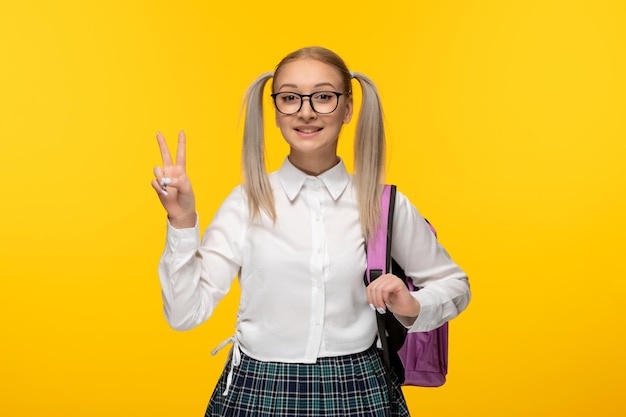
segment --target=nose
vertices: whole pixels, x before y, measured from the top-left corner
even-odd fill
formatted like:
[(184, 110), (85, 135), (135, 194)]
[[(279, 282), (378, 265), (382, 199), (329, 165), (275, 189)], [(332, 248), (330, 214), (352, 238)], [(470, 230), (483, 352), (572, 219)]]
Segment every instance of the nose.
[(304, 119), (311, 119), (316, 117), (317, 115), (318, 114), (314, 111), (312, 106), (310, 97), (305, 97), (303, 98), (302, 99), (302, 104), (300, 109), (298, 113), (298, 116)]

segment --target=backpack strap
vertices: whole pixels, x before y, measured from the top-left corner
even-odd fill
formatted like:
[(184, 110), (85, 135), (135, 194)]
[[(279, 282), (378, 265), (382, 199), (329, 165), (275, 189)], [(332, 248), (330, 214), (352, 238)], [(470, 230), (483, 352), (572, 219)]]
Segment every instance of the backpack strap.
[(384, 185), (381, 200), (381, 217), (375, 235), (369, 238), (367, 244), (367, 258), (366, 285), (382, 275), (391, 271), (391, 237), (393, 224), (393, 214), (395, 202), (396, 185)]
[[(391, 239), (393, 224), (393, 213), (395, 201), (395, 195), (396, 189), (395, 185), (384, 185), (381, 200), (381, 215), (380, 222), (375, 234), (368, 239), (367, 250), (367, 267), (365, 281), (366, 286), (379, 277), (389, 272), (391, 268)], [(390, 312), (383, 314), (376, 312), (378, 335), (383, 352), (383, 362), (385, 370), (385, 377), (388, 389), (389, 399), (393, 404), (393, 387), (391, 378), (392, 368), (386, 328), (386, 314), (393, 314)]]

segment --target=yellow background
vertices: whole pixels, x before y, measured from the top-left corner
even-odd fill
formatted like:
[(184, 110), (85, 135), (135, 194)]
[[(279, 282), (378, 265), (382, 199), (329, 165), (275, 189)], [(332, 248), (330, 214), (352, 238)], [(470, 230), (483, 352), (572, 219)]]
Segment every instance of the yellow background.
[[(156, 267), (164, 242), (165, 216), (150, 185), (153, 166), (160, 163), (154, 132), (161, 130), (173, 145), (179, 128), (188, 133), (189, 171), (197, 193), (202, 226), (206, 226), (222, 200), (240, 180), (240, 103), (247, 84), (293, 49), (312, 44), (327, 46), (344, 57), (351, 69), (369, 74), (379, 85), (385, 106), (390, 148), (388, 176), (436, 226), (443, 244), (470, 276), (474, 297), (469, 309), (451, 325), (449, 380), (441, 389), (405, 389), (414, 416), (625, 416), (624, 267), (626, 151), (626, 7), (623, 1), (587, 0), (338, 2), (334, 1), (95, 1), (4, 1), (0, 7), (1, 268), (0, 307), (0, 416), (201, 416), (227, 354), (210, 357), (209, 351), (232, 333), (238, 293), (236, 286), (208, 323), (184, 334), (169, 329), (164, 319)], [(269, 121), (269, 169), (279, 166), (287, 150)], [(339, 145), (345, 160), (352, 167), (352, 124)]]

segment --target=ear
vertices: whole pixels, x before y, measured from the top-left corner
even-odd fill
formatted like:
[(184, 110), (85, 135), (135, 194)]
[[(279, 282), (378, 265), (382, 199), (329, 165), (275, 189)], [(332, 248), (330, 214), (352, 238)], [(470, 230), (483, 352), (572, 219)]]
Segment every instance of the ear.
[(353, 106), (354, 108), (352, 94), (350, 94), (346, 101), (346, 111), (343, 119), (343, 123), (346, 124), (350, 122), (353, 114)]

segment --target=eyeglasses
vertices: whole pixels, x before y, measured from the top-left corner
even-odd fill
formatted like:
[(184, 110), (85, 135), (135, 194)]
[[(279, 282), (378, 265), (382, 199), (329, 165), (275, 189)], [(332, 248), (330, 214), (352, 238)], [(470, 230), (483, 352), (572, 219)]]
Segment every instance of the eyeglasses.
[(287, 115), (292, 115), (298, 113), (301, 109), (303, 104), (304, 98), (309, 98), (309, 102), (313, 111), (319, 114), (328, 114), (334, 112), (338, 106), (340, 96), (349, 93), (343, 93), (331, 91), (322, 91), (309, 94), (301, 94), (293, 92), (280, 92), (271, 94), (276, 108), (280, 113)]

